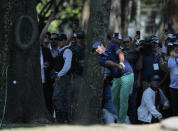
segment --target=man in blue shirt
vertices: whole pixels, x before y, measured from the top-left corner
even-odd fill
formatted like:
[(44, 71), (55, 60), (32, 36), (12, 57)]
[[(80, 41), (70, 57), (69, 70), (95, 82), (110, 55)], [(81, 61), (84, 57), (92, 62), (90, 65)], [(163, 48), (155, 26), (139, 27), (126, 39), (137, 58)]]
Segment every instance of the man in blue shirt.
[(101, 56), (99, 60), (99, 64), (103, 66), (108, 68), (111, 72), (113, 78), (112, 89), (111, 88), (112, 101), (116, 110), (116, 111), (118, 118), (118, 123), (125, 123), (128, 107), (128, 101), (130, 89), (132, 88), (134, 80), (134, 76), (132, 68), (128, 62), (124, 57), (124, 55), (121, 50), (119, 45), (111, 43), (105, 48), (102, 42), (96, 42), (93, 44), (93, 48)]
[(175, 43), (174, 41), (174, 50), (173, 54), (168, 60), (168, 67), (170, 71), (170, 83), (169, 88), (170, 86), (170, 91), (171, 101), (173, 114), (174, 116), (178, 116), (178, 106), (177, 102), (178, 98), (178, 39)]

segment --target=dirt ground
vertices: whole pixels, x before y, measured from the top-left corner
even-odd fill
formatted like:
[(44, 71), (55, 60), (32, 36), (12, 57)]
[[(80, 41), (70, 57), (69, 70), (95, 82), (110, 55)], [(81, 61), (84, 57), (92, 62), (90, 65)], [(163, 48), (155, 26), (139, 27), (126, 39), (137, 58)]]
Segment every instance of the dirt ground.
[(22, 128), (21, 127), (15, 128), (2, 129), (1, 131), (169, 131), (171, 130), (163, 129), (160, 124), (141, 125), (129, 125), (123, 124), (121, 125), (115, 124), (112, 125), (105, 126), (100, 125), (84, 126), (79, 126), (63, 125), (52, 125), (54, 126), (49, 125), (37, 126), (39, 127), (34, 126), (28, 127), (27, 125)]
[[(75, 125), (52, 125), (28, 124), (11, 124), (5, 125), (4, 123), (3, 128), (5, 128), (0, 130), (3, 131), (174, 131), (178, 131), (178, 117), (171, 117), (161, 121), (160, 123), (154, 124), (137, 125), (125, 124), (120, 124), (102, 125), (93, 125), (89, 126)], [(174, 129), (172, 130), (167, 130), (169, 129)]]

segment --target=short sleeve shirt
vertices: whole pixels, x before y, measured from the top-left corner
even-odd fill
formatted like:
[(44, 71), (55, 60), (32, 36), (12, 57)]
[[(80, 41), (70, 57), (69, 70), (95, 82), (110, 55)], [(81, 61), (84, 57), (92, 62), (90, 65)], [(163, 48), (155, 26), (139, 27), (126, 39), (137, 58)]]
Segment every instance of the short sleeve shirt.
[[(119, 63), (120, 62), (116, 53), (116, 51), (120, 49), (120, 46), (116, 44), (112, 43), (106, 48), (106, 49), (105, 53), (100, 57), (99, 62), (100, 65), (105, 66), (105, 62), (108, 60), (112, 61), (116, 63)], [(117, 78), (122, 76), (123, 74), (128, 72), (132, 73), (133, 72), (132, 68), (126, 59), (125, 59), (124, 63), (125, 65), (125, 69), (123, 70), (119, 70), (118, 68), (114, 67), (110, 68), (112, 67), (108, 68), (110, 69), (113, 76), (113, 77)]]
[(170, 70), (170, 86), (169, 84), (170, 88), (174, 88), (178, 89), (178, 58), (172, 57), (171, 56), (168, 60), (168, 67)]

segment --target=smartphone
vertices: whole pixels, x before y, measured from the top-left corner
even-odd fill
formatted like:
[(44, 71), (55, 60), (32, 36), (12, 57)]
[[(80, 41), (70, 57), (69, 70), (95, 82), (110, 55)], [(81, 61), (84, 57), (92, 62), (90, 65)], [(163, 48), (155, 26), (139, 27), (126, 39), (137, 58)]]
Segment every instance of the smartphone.
[(136, 35), (140, 35), (140, 31), (136, 31)]
[(165, 28), (164, 33), (168, 33), (168, 29), (166, 29)]

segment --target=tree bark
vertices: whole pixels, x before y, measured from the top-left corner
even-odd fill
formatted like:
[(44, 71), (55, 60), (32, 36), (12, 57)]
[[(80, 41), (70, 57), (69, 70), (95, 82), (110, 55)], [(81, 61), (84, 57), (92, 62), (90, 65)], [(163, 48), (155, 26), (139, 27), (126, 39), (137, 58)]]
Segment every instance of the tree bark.
[(132, 5), (132, 0), (121, 0), (121, 25), (122, 35), (124, 36), (128, 35), (128, 28), (130, 20)]
[(163, 13), (164, 17), (164, 21), (165, 25), (169, 25), (168, 24), (172, 25), (173, 31), (170, 33), (174, 33), (178, 31), (178, 16), (177, 11), (178, 13), (178, 8), (177, 4), (178, 6), (178, 1), (176, 0), (165, 0), (164, 3), (164, 11)]
[(110, 13), (109, 26), (109, 34), (113, 34), (115, 32), (120, 32), (121, 34), (121, 0), (111, 0), (111, 9)]
[(100, 65), (98, 63), (98, 57), (92, 53), (92, 44), (96, 41), (101, 41), (106, 42), (109, 22), (109, 15), (110, 9), (111, 3), (110, 5), (110, 0), (91, 0), (90, 3), (90, 17), (88, 25), (88, 30), (86, 39), (85, 58), (85, 65), (82, 82), (82, 87), (80, 93), (79, 103), (79, 107), (80, 111), (78, 115), (78, 121), (82, 124), (92, 124), (101, 123), (101, 105), (103, 89), (103, 76)]
[(90, 13), (90, 0), (85, 0), (85, 1), (82, 13), (82, 29), (84, 30), (85, 34), (87, 33), (88, 21), (89, 21)]
[(140, 30), (140, 26), (141, 18), (140, 19), (141, 12), (141, 0), (136, 0), (136, 8), (137, 6), (136, 11), (136, 30)]
[[(37, 21), (36, 12), (36, 0), (0, 0), (2, 8), (0, 10), (4, 9), (2, 13), (1, 27), (2, 28), (0, 35), (1, 42), (1, 46), (3, 50), (7, 51), (5, 59), (8, 66), (8, 87), (7, 106), (6, 110), (5, 121), (8, 122), (15, 123), (13, 122), (28, 123), (38, 122), (47, 123), (50, 119), (49, 114), (45, 106), (44, 98), (43, 93), (41, 81), (40, 64), (40, 46), (39, 42)], [(22, 16), (26, 16), (21, 19), (21, 25), (19, 19), (22, 18)]]
[(155, 22), (156, 20), (156, 16), (158, 12), (157, 7), (159, 5), (155, 4), (154, 4), (150, 7), (152, 8), (148, 10), (147, 14), (147, 18), (148, 18), (146, 22), (146, 29), (145, 36), (149, 36), (153, 34), (156, 34), (156, 26), (157, 26)]

